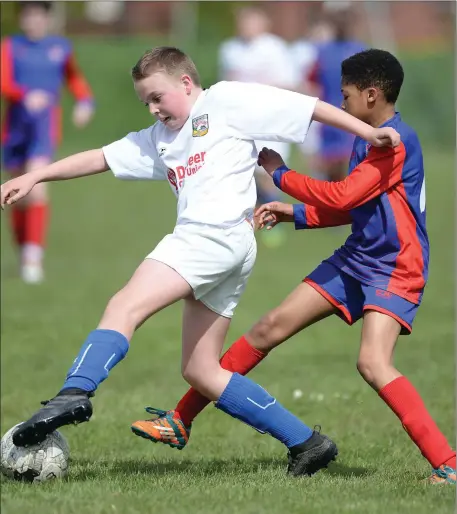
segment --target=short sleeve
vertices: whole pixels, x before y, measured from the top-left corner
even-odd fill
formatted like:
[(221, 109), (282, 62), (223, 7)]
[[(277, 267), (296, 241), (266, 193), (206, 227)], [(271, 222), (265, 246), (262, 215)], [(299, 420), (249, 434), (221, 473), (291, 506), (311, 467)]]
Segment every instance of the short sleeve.
[(220, 91), (221, 97), (220, 104), (225, 105), (227, 125), (241, 137), (247, 139), (299, 143), (304, 141), (310, 125), (316, 104), (317, 98), (312, 97), (287, 90), (265, 85), (234, 82), (220, 83)]
[(126, 180), (166, 180), (166, 176), (165, 167), (158, 155), (156, 147), (153, 140), (153, 126), (138, 132), (133, 132), (121, 139), (103, 147), (103, 151), (107, 162), (115, 177)]

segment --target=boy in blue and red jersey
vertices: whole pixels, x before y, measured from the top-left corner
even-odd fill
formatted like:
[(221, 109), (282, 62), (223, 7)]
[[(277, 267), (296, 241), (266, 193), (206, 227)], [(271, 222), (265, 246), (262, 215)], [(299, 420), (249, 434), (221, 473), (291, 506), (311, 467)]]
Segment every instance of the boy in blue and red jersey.
[[(32, 169), (46, 165), (52, 161), (60, 136), (60, 95), (62, 84), (66, 84), (76, 100), (73, 119), (76, 126), (82, 127), (88, 123), (93, 114), (93, 102), (91, 90), (77, 66), (70, 42), (65, 38), (49, 34), (52, 19), (51, 2), (32, 1), (19, 3), (19, 23), (22, 34), (4, 38), (1, 43), (1, 69), (0, 94), (7, 104), (1, 133), (3, 166), (9, 172), (15, 175), (26, 173)], [(20, 249), (21, 273), (23, 279), (28, 283), (40, 282), (43, 276), (42, 261), (46, 230), (48, 222), (48, 197), (45, 184), (38, 184), (25, 201), (13, 208), (11, 219), (15, 240)]]
[[(354, 14), (351, 9), (342, 9), (328, 15), (327, 20), (332, 28), (334, 34), (332, 40), (318, 45), (316, 59), (314, 65), (311, 69), (307, 78), (308, 83), (315, 86), (319, 92), (317, 96), (331, 105), (340, 106), (342, 98), (339, 85), (341, 64), (345, 59), (365, 49), (365, 44), (351, 37), (351, 28), (354, 22)], [(343, 179), (346, 175), (348, 161), (354, 140), (354, 136), (340, 129), (324, 125), (319, 125), (320, 131), (318, 159), (318, 167), (325, 180), (335, 181)]]
[[(390, 126), (400, 133), (403, 142), (396, 148), (373, 148), (358, 137), (355, 141), (347, 178), (339, 182), (323, 182), (297, 173), (286, 166), (278, 153), (264, 148), (259, 156), (259, 162), (273, 178), (280, 190), (305, 203), (292, 205), (275, 202), (263, 205), (257, 212), (259, 225), (270, 229), (280, 222), (294, 222), (296, 229), (321, 228), (352, 224), (352, 233), (344, 245), (315, 269), (279, 306), (268, 313), (243, 336), (232, 345), (221, 360), (222, 367), (244, 375), (258, 364), (271, 350), (303, 329), (335, 313), (350, 325), (363, 319), (361, 345), (357, 366), (362, 376), (399, 418), (404, 428), (433, 468), (431, 483), (455, 483), (456, 455), (428, 412), (419, 394), (414, 387), (392, 364), (393, 353), (399, 334), (410, 334), (428, 276), (429, 244), (426, 229), (424, 173), (421, 147), (416, 133), (404, 123), (394, 107), (403, 81), (403, 70), (397, 59), (387, 51), (371, 49), (359, 53), (342, 62), (342, 77), (343, 109), (374, 127)], [(191, 388), (172, 411), (162, 412), (157, 420), (142, 422), (143, 428), (158, 441), (183, 448), (189, 438), (191, 422), (210, 401)]]

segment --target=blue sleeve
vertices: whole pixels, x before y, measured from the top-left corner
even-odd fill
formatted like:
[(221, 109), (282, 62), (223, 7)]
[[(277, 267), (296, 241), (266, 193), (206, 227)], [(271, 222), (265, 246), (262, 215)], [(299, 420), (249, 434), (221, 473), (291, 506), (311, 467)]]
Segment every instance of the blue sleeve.
[(294, 204), (293, 207), (293, 213), (295, 228), (297, 230), (305, 229), (308, 228), (306, 221), (306, 208), (304, 204)]

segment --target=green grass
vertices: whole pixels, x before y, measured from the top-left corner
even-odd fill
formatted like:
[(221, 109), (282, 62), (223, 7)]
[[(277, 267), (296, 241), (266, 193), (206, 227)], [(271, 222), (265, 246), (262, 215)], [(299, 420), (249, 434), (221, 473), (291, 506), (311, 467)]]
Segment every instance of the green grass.
[[(53, 514), (129, 514), (171, 509), (195, 513), (358, 513), (362, 514), (452, 512), (456, 489), (430, 487), (420, 482), (430, 469), (390, 411), (365, 384), (355, 371), (360, 325), (350, 328), (337, 319), (328, 320), (303, 332), (276, 350), (251, 376), (309, 424), (318, 423), (339, 444), (340, 456), (330, 469), (310, 479), (291, 479), (285, 476), (286, 457), (283, 447), (271, 438), (260, 434), (210, 407), (195, 422), (190, 445), (181, 453), (132, 436), (129, 423), (144, 416), (143, 405), (171, 408), (187, 387), (180, 375), (180, 308), (178, 304), (155, 316), (135, 336), (129, 356), (103, 384), (94, 400), (95, 415), (89, 424), (61, 429), (71, 444), (72, 460), (68, 479), (35, 487), (2, 480), (2, 513), (11, 514), (34, 512)], [(87, 333), (96, 325), (109, 297), (123, 285), (140, 261), (175, 224), (175, 201), (166, 183), (122, 183), (107, 175), (83, 180), (52, 184), (53, 213), (47, 258), (47, 281), (39, 287), (26, 287), (16, 276), (16, 260), (3, 214), (1, 221), (2, 263), (1, 433), (31, 414), (60, 387), (65, 374)], [(430, 280), (411, 338), (401, 338), (396, 355), (396, 365), (416, 384), (432, 413), (450, 441), (455, 433), (454, 360), (454, 153), (426, 150), (428, 224), (432, 246)], [(257, 318), (277, 303), (346, 237), (344, 232), (330, 231), (290, 232), (286, 250), (265, 250), (261, 244), (256, 268), (231, 326), (228, 344), (248, 329)], [(62, 155), (108, 142), (149, 122), (132, 94), (129, 78), (113, 73), (112, 64), (128, 71), (133, 51), (128, 45), (114, 49), (102, 63), (91, 63), (87, 53), (81, 58), (97, 93), (99, 113), (93, 125), (83, 133), (67, 127)], [(295, 388), (305, 392), (299, 400), (293, 398)], [(324, 398), (316, 402), (316, 392)]]

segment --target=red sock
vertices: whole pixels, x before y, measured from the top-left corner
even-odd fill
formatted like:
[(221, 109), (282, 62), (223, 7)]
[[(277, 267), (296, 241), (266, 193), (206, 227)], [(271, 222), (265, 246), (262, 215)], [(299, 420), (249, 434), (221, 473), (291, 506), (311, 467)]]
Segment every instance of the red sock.
[(420, 450), (422, 454), (435, 469), (444, 464), (448, 465), (455, 469), (456, 461), (456, 454), (449, 445), (445, 437), (441, 432), (427, 410), (419, 394), (411, 383), (403, 376), (394, 380), (385, 386), (379, 391), (379, 395), (399, 418), (404, 428), (410, 437)]
[(45, 243), (45, 239), (48, 222), (48, 204), (35, 204), (27, 207), (25, 213), (25, 235), (24, 244), (32, 244), (43, 247)]
[(13, 206), (11, 213), (11, 224), (15, 241), (18, 246), (22, 246), (24, 244), (25, 236), (25, 211), (17, 206)]
[[(243, 335), (227, 351), (221, 359), (220, 363), (223, 369), (244, 375), (254, 368), (267, 355), (249, 344)], [(190, 388), (180, 401), (175, 409), (186, 426), (189, 426), (193, 420), (210, 402), (207, 398), (200, 394), (197, 390)]]

